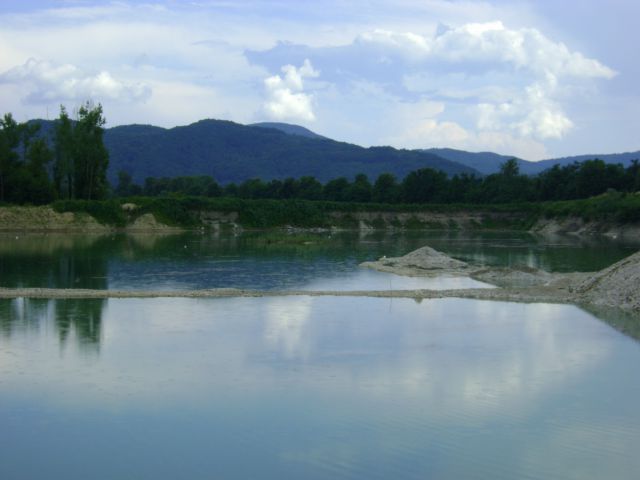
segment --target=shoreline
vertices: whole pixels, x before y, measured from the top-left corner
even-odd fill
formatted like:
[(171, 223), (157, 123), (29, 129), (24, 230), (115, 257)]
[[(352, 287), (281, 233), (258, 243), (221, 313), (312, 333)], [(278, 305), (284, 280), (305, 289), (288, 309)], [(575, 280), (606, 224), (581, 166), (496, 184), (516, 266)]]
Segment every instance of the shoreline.
[(531, 303), (539, 302), (552, 303), (571, 303), (570, 297), (550, 290), (539, 290), (534, 294), (523, 289), (480, 288), (436, 290), (424, 289), (400, 290), (264, 290), (219, 288), (218, 289), (180, 290), (112, 290), (78, 289), (24, 288), (0, 288), (0, 299), (28, 298), (49, 299), (98, 299), (121, 298), (240, 298), (263, 297), (300, 296), (320, 297), (325, 296), (391, 298), (405, 298), (417, 300), (443, 298), (463, 298), (483, 300), (508, 301)]
[(598, 272), (582, 273), (552, 273), (527, 267), (514, 268), (494, 267), (477, 267), (425, 246), (401, 257), (383, 258), (376, 261), (364, 262), (359, 266), (398, 275), (423, 277), (446, 276), (466, 277), (492, 285), (497, 288), (475, 288), (434, 290), (428, 289), (386, 290), (299, 290), (295, 289), (269, 290), (226, 288), (183, 290), (124, 290), (90, 289), (26, 288), (0, 288), (0, 298), (100, 299), (113, 298), (220, 298), (243, 297), (312, 296), (351, 296), (387, 298), (410, 298), (416, 300), (439, 298), (464, 298), (484, 300), (526, 302), (565, 303), (598, 307), (612, 307), (640, 314), (640, 251), (633, 254)]

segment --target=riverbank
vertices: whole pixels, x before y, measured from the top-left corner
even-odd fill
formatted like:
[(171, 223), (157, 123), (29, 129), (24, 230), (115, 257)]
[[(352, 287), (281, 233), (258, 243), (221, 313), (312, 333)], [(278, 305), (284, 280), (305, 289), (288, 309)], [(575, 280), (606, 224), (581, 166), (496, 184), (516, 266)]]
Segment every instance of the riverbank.
[(519, 204), (477, 205), (448, 204), (392, 205), (296, 200), (253, 200), (232, 198), (178, 197), (141, 197), (100, 201), (60, 201), (48, 206), (0, 206), (0, 231), (62, 231), (85, 232), (130, 231), (166, 231), (201, 230), (238, 232), (244, 230), (262, 230), (279, 229), (301, 231), (325, 231), (348, 230), (365, 231), (452, 230), (503, 230), (526, 231), (543, 234), (569, 233), (582, 235), (599, 234), (614, 237), (640, 237), (640, 196), (612, 194), (584, 200)]

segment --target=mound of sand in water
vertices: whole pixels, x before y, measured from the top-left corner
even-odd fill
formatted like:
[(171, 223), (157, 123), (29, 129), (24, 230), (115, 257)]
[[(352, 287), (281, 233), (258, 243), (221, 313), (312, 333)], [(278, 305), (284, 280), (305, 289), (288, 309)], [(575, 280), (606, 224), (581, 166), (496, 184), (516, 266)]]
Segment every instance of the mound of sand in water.
[(516, 266), (512, 267), (491, 267), (475, 270), (469, 274), (473, 279), (481, 281), (504, 288), (544, 286), (549, 284), (556, 279), (555, 275), (545, 271), (527, 266)]
[(465, 262), (450, 257), (430, 247), (426, 246), (409, 253), (401, 257), (392, 257), (388, 258), (384, 257), (376, 261), (370, 262), (363, 262), (360, 266), (381, 271), (395, 273), (400, 275), (413, 276), (436, 275), (446, 274), (459, 275), (466, 275), (470, 266)]
[(575, 293), (579, 295), (591, 304), (613, 306), (627, 310), (640, 311), (640, 251), (600, 271), (593, 274), (574, 288)]

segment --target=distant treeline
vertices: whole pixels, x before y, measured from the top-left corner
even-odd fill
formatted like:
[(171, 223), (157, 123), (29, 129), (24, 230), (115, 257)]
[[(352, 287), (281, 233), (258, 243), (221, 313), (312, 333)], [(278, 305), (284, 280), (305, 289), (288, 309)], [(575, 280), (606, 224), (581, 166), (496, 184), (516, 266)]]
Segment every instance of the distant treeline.
[(105, 122), (101, 105), (95, 106), (88, 102), (79, 108), (76, 119), (72, 121), (63, 106), (51, 139), (39, 133), (40, 125), (29, 122), (17, 123), (9, 112), (0, 119), (0, 201), (11, 203), (45, 204), (57, 199), (78, 199), (93, 200), (105, 198), (109, 192), (109, 187), (106, 177), (108, 162), (108, 152), (103, 142), (103, 127)]
[(627, 169), (619, 164), (608, 164), (601, 160), (596, 159), (564, 166), (556, 166), (535, 176), (521, 175), (516, 160), (505, 161), (499, 173), (481, 177), (466, 175), (455, 175), (450, 178), (443, 172), (427, 168), (412, 172), (400, 181), (393, 174), (382, 174), (373, 183), (363, 174), (357, 175), (352, 182), (343, 177), (322, 184), (312, 176), (267, 181), (252, 179), (239, 184), (232, 183), (222, 186), (209, 176), (198, 176), (167, 178), (147, 178), (143, 186), (132, 183), (131, 177), (125, 172), (120, 172), (118, 184), (114, 191), (116, 197), (177, 195), (215, 197), (231, 197), (247, 199), (296, 199), (344, 202), (397, 204), (446, 203), (483, 204), (510, 203), (567, 200), (587, 198), (613, 190), (620, 192), (634, 192), (640, 190), (640, 163), (635, 159)]
[(221, 185), (209, 176), (190, 176), (170, 178), (147, 178), (143, 185), (136, 185), (127, 171), (119, 172), (117, 185), (113, 188), (108, 184), (106, 174), (110, 157), (103, 141), (105, 119), (101, 107), (88, 102), (79, 108), (75, 120), (71, 119), (63, 106), (53, 131), (40, 134), (39, 125), (31, 122), (17, 123), (9, 113), (0, 120), (0, 202), (24, 204), (46, 204), (56, 200), (97, 200), (113, 197), (143, 196), (156, 197), (170, 195), (284, 200), (291, 199), (338, 202), (394, 204), (497, 204), (581, 199), (598, 195), (610, 190), (633, 192), (640, 190), (640, 165), (636, 159), (627, 168), (596, 159), (564, 166), (556, 166), (535, 176), (522, 175), (515, 159), (505, 161), (498, 173), (482, 177), (465, 174), (449, 177), (442, 171), (426, 168), (415, 170), (401, 179), (389, 173), (380, 174), (373, 182), (364, 174), (356, 175), (353, 181), (342, 176), (322, 184), (312, 176), (267, 181), (259, 179)]

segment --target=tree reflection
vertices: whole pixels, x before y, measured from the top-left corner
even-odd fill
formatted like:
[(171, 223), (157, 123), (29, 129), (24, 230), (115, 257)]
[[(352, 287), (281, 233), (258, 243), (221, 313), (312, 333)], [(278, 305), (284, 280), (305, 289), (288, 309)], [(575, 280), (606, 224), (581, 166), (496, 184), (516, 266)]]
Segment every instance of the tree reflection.
[(16, 288), (44, 287), (51, 288), (89, 288), (98, 289), (107, 288), (108, 261), (112, 247), (111, 237), (41, 235), (6, 237), (0, 238), (0, 277), (4, 288)]
[(102, 324), (102, 314), (106, 301), (105, 299), (66, 299), (64, 300), (55, 300), (55, 322), (58, 332), (61, 344), (65, 344), (73, 331), (79, 344), (84, 345), (92, 345), (99, 346), (101, 340)]
[(35, 299), (20, 298), (16, 299), (0, 299), (0, 331), (4, 336), (8, 337), (29, 332), (48, 332), (46, 325), (53, 324), (61, 346), (67, 345), (70, 338), (74, 337), (80, 347), (98, 350), (101, 342), (102, 334), (102, 315), (106, 303), (106, 299)]

